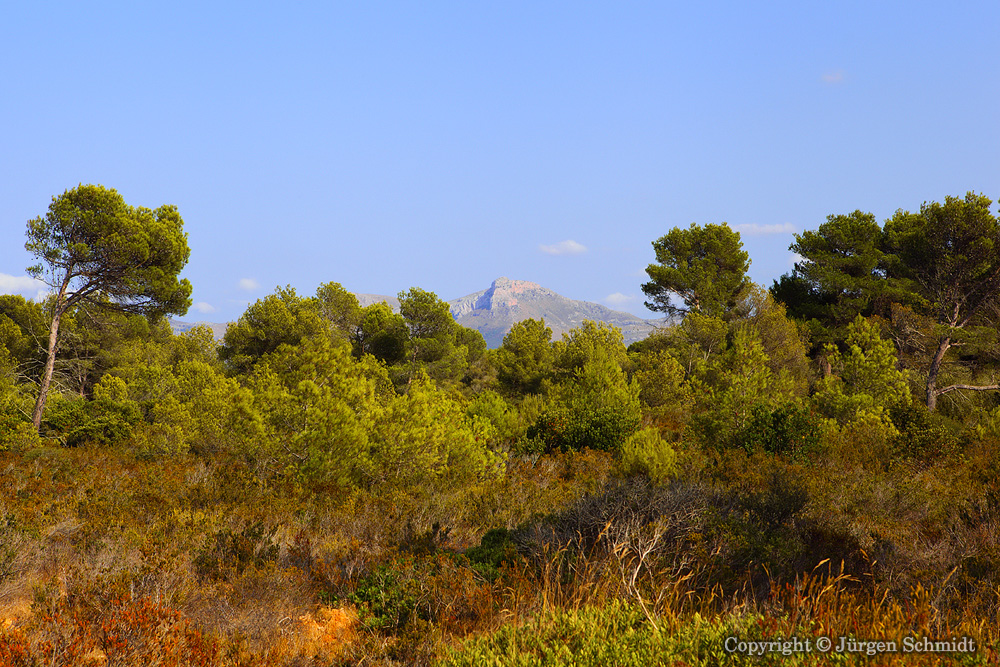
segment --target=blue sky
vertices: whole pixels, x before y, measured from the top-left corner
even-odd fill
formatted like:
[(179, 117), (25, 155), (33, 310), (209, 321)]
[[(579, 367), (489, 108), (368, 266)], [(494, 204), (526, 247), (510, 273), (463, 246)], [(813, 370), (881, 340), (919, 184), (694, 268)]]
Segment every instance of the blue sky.
[(792, 232), (814, 229), (830, 215), (862, 209), (884, 220), (896, 210), (972, 190), (1000, 198), (1000, 3), (995, 2), (721, 2), (289, 3), (10, 3), (0, 30), (0, 292), (38, 294), (23, 270), (34, 261), (23, 249), (25, 221), (44, 213), (52, 197), (82, 182), (114, 187), (134, 206), (178, 205), (193, 252), (183, 275), (195, 285), (189, 320), (227, 321), (238, 318), (248, 303), (287, 283), (308, 295), (322, 282), (337, 281), (352, 291), (391, 294), (418, 285), (448, 300), (485, 288), (499, 275), (534, 281), (572, 298), (595, 301), (648, 317), (640, 289), (653, 254), (651, 242), (676, 226), (726, 222), (740, 231), (752, 260), (751, 277), (765, 286), (791, 268)]

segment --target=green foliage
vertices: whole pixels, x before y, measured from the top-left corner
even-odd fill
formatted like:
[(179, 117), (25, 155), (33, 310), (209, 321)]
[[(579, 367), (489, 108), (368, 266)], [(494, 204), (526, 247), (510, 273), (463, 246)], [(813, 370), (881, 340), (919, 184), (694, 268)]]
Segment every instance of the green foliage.
[(911, 398), (907, 373), (897, 368), (897, 357), (893, 344), (881, 338), (877, 326), (859, 315), (848, 328), (846, 356), (833, 346), (828, 346), (827, 353), (830, 365), (836, 374), (823, 379), (819, 382), (813, 399), (818, 408), (825, 416), (836, 419), (842, 424), (852, 420), (862, 413), (887, 417), (889, 408), (908, 404)]
[(734, 444), (743, 448), (748, 453), (759, 451), (783, 455), (798, 459), (816, 451), (820, 443), (821, 427), (818, 419), (814, 417), (806, 406), (790, 402), (771, 409), (759, 404), (754, 406), (750, 419), (743, 429), (734, 435)]
[(297, 348), (283, 347), (257, 368), (249, 383), (256, 409), (262, 417), (267, 434), (247, 453), (267, 469), (292, 471), (311, 488), (346, 489), (376, 485), (405, 488), (442, 483), (470, 482), (495, 473), (502, 457), (490, 449), (496, 442), (496, 430), (487, 419), (468, 416), (462, 401), (437, 388), (426, 375), (415, 378), (404, 396), (394, 394), (386, 369), (371, 356), (355, 360), (346, 345), (336, 345), (323, 337), (307, 341)]
[(729, 548), (728, 562), (735, 576), (747, 576), (750, 564), (763, 564), (768, 572), (786, 576), (792, 572), (807, 548), (801, 528), (803, 515), (809, 499), (809, 491), (804, 480), (779, 461), (764, 463), (760, 457), (738, 461), (745, 466), (756, 466), (755, 470), (738, 473), (745, 476), (742, 482), (729, 490), (726, 508), (718, 514), (720, 522), (716, 529)]
[(664, 349), (647, 353), (635, 353), (630, 355), (634, 369), (633, 380), (640, 388), (640, 396), (645, 417), (667, 428), (679, 431), (688, 419), (693, 402), (691, 387), (685, 380), (684, 368), (672, 354)]
[(735, 438), (747, 428), (757, 407), (771, 408), (793, 398), (795, 391), (794, 383), (786, 373), (777, 375), (772, 371), (757, 330), (751, 326), (741, 326), (735, 331), (731, 347), (710, 361), (704, 379), (699, 381), (702, 390), (701, 403), (704, 410), (693, 419), (692, 424), (703, 443), (716, 447), (732, 446)]
[(354, 342), (358, 336), (358, 330), (361, 325), (363, 312), (356, 296), (345, 289), (340, 283), (329, 282), (321, 284), (317, 289), (316, 296), (317, 305), (320, 316), (330, 324), (332, 331), (336, 337)]
[(109, 392), (98, 391), (94, 400), (88, 401), (78, 398), (60, 398), (53, 401), (43, 423), (42, 434), (60, 438), (65, 445), (71, 447), (86, 444), (95, 444), (107, 446), (125, 444), (132, 436), (133, 427), (141, 420), (139, 408), (135, 403), (127, 400), (118, 400)]
[[(970, 192), (963, 198), (947, 197), (944, 203), (924, 203), (918, 215), (900, 210), (885, 224), (887, 244), (895, 254), (894, 272), (910, 286), (916, 297), (918, 310), (930, 316), (938, 325), (936, 340), (926, 348), (931, 360), (926, 371), (926, 405), (933, 411), (937, 406), (938, 397), (956, 390), (994, 391), (1000, 387), (995, 378), (985, 385), (972, 384), (965, 378), (944, 376), (945, 383), (939, 375), (954, 361), (953, 349), (958, 347), (963, 351), (973, 348), (983, 337), (994, 342), (1000, 309), (1000, 222), (990, 211), (992, 201), (987, 197)], [(979, 354), (979, 360), (995, 366), (995, 359)]]
[[(968, 433), (963, 434), (959, 426), (938, 413), (930, 412), (925, 405), (913, 402), (898, 404), (890, 408), (889, 417), (893, 425), (899, 432), (892, 444), (894, 456), (904, 460), (916, 461), (927, 463), (956, 455), (961, 451), (963, 443), (968, 437)], [(982, 437), (983, 431), (973, 426), (971, 433)]]
[(706, 373), (710, 362), (717, 356), (725, 351), (728, 345), (727, 339), (729, 328), (726, 322), (720, 318), (695, 312), (687, 315), (679, 326), (671, 328), (664, 337), (667, 350), (682, 364), (686, 377), (700, 377)]
[(264, 356), (276, 352), (281, 345), (297, 346), (305, 339), (315, 337), (325, 332), (327, 328), (321, 318), (316, 301), (298, 297), (293, 287), (288, 286), (250, 305), (238, 321), (229, 325), (218, 353), (220, 357), (234, 373), (247, 374)]
[(409, 336), (404, 318), (393, 312), (390, 306), (383, 301), (369, 306), (363, 309), (356, 344), (356, 355), (361, 356), (369, 354), (389, 365), (401, 363), (406, 358), (406, 346)]
[(629, 475), (643, 474), (655, 482), (662, 483), (667, 481), (677, 473), (677, 456), (672, 446), (664, 440), (656, 428), (646, 428), (637, 431), (630, 436), (621, 447), (620, 460), (620, 467), (624, 474)]
[(355, 362), (347, 345), (335, 345), (326, 337), (306, 340), (299, 348), (282, 347), (255, 370), (249, 385), (257, 411), (262, 417), (266, 435), (248, 453), (263, 466), (276, 470), (287, 469), (295, 471), (311, 484), (347, 487), (361, 483), (373, 476), (372, 445), (372, 429), (381, 420), (387, 395), (391, 390), (385, 370), (374, 361)]
[[(158, 659), (193, 665), (445, 664), (825, 664), (826, 656), (734, 656), (723, 649), (726, 638), (969, 634), (995, 645), (997, 616), (1000, 416), (995, 395), (980, 392), (960, 410), (931, 411), (909, 397), (912, 370), (927, 362), (926, 345), (948, 340), (940, 376), (950, 383), (989, 377), (998, 358), (991, 300), (955, 272), (989, 265), (989, 215), (976, 199), (926, 206), (921, 219), (901, 213), (883, 239), (864, 247), (865, 216), (831, 222), (823, 240), (833, 291), (795, 276), (809, 305), (829, 325), (849, 303), (878, 312), (905, 287), (910, 305), (888, 304), (888, 318), (859, 318), (827, 339), (830, 374), (806, 400), (805, 335), (770, 296), (747, 284), (714, 314), (705, 306), (626, 351), (619, 330), (588, 322), (554, 345), (543, 321), (515, 326), (500, 351), (487, 353), (480, 334), (457, 327), (436, 295), (410, 289), (404, 316), (381, 304), (362, 310), (341, 285), (328, 282), (311, 299), (280, 291), (251, 308), (231, 341), (246, 354), (220, 361), (209, 329), (172, 337), (162, 321), (105, 311), (111, 296), (64, 309), (53, 396), (41, 440), (27, 419), (42, 361), (34, 341), (48, 330), (43, 309), (18, 298), (0, 296), (0, 595), (17, 619), (0, 629), (0, 664), (154, 664)], [(929, 274), (896, 263), (903, 255), (955, 278), (985, 305), (962, 326), (939, 321)], [(882, 272), (888, 280), (877, 295), (850, 293)], [(858, 226), (838, 260), (834, 236)], [(17, 603), (35, 589), (35, 610), (19, 613)], [(352, 603), (361, 619), (328, 605)], [(194, 618), (211, 642), (185, 624)]]
[(260, 418), (253, 408), (250, 392), (233, 379), (225, 376), (214, 358), (214, 347), (209, 330), (203, 328), (172, 338), (165, 344), (148, 341), (132, 343), (119, 357), (120, 365), (110, 370), (94, 388), (95, 398), (102, 396), (119, 404), (131, 406), (141, 414), (133, 430), (135, 451), (144, 455), (177, 454), (193, 449), (202, 453), (221, 450), (234, 451), (261, 434)]
[(884, 250), (884, 238), (882, 230), (872, 214), (855, 211), (848, 215), (832, 215), (815, 231), (807, 231), (797, 235), (790, 249), (806, 260), (795, 265), (794, 279), (803, 281), (809, 291), (794, 297), (793, 282), (776, 283), (775, 296), (782, 299), (796, 317), (817, 319), (823, 328), (822, 338), (829, 341), (859, 314), (866, 316), (884, 311), (889, 301), (898, 299), (886, 278), (891, 259)]
[(493, 528), (484, 534), (478, 546), (467, 549), (465, 555), (475, 570), (490, 582), (495, 582), (500, 576), (502, 566), (515, 563), (517, 559), (517, 550), (510, 531), (503, 528)]
[(16, 384), (11, 370), (12, 362), (3, 356), (3, 349), (0, 347), (0, 452), (11, 450), (18, 450), (40, 444), (37, 432), (29, 418), (32, 400), (25, 386)]
[(42, 262), (27, 269), (29, 274), (46, 282), (53, 291), (51, 328), (48, 339), (47, 358), (32, 419), (37, 429), (40, 425), (53, 373), (61, 318), (69, 309), (89, 303), (97, 307), (151, 316), (155, 321), (169, 313), (184, 314), (189, 306), (192, 287), (188, 281), (176, 279), (190, 255), (182, 220), (175, 206), (162, 206), (155, 210), (128, 206), (115, 190), (93, 185), (81, 185), (53, 199), (46, 216), (28, 221), (26, 249)]
[[(400, 305), (400, 314), (405, 322), (408, 335), (406, 342), (406, 363), (400, 367), (395, 375), (400, 386), (411, 382), (423, 372), (439, 383), (456, 384), (464, 379), (471, 382), (470, 365), (482, 358), (486, 350), (485, 340), (478, 331), (466, 329), (454, 321), (448, 304), (438, 298), (436, 294), (414, 287), (408, 291), (399, 293)], [(472, 370), (472, 375), (481, 375), (485, 369)]]
[(963, 198), (947, 196), (944, 203), (933, 202), (922, 204), (919, 214), (899, 211), (884, 225), (887, 241), (898, 262), (893, 268), (901, 277), (912, 280), (922, 302), (940, 323), (961, 327), (970, 319), (1000, 299), (1000, 222), (990, 212), (992, 201), (987, 197), (970, 192)]
[(420, 599), (420, 592), (412, 578), (401, 576), (395, 567), (388, 565), (379, 567), (359, 580), (355, 592), (347, 599), (358, 607), (363, 625), (368, 629), (388, 633), (399, 630), (406, 626), (417, 612)]
[[(439, 379), (455, 376), (457, 370), (451, 367), (467, 362), (464, 354), (459, 355), (456, 347), (457, 325), (452, 318), (448, 304), (438, 298), (436, 294), (415, 287), (406, 292), (400, 292), (398, 296), (400, 301), (400, 312), (406, 323), (409, 334), (407, 345), (407, 357), (411, 366), (408, 375), (409, 380), (415, 377), (420, 369), (426, 371), (432, 378)], [(458, 373), (465, 369), (458, 369)]]
[(504, 455), (489, 448), (496, 438), (496, 429), (486, 420), (467, 417), (462, 403), (435, 387), (430, 378), (423, 376), (415, 379), (406, 395), (396, 397), (390, 402), (376, 428), (376, 442), (373, 448), (373, 482), (395, 486), (419, 486), (432, 487), (438, 484), (466, 484), (497, 475)]
[(783, 378), (782, 383), (787, 379), (793, 384), (795, 393), (804, 396), (808, 383), (808, 361), (806, 343), (808, 336), (796, 323), (787, 317), (785, 307), (759, 286), (752, 284), (743, 293), (732, 316), (731, 328), (750, 327), (754, 329), (768, 360), (768, 365), (774, 376)]
[(544, 320), (527, 319), (516, 323), (506, 335), (501, 346), (496, 352), (494, 357), (497, 370), (497, 381), (502, 391), (508, 395), (520, 395), (542, 392), (543, 382), (554, 375), (554, 352), (551, 342), (552, 330), (544, 324)]
[(484, 390), (476, 395), (469, 404), (466, 410), (467, 416), (473, 420), (478, 419), (488, 422), (497, 433), (497, 437), (500, 442), (511, 442), (519, 433), (519, 428), (517, 411), (498, 394), (490, 390)]
[[(624, 346), (619, 343), (619, 347), (594, 346), (582, 348), (591, 355), (570, 379), (553, 390), (552, 406), (528, 432), (529, 438), (538, 438), (545, 443), (548, 451), (556, 449), (577, 451), (586, 447), (604, 451), (617, 452), (630, 435), (636, 431), (641, 421), (640, 385), (636, 382), (629, 382), (616, 357), (624, 356)], [(571, 338), (567, 348), (572, 350), (576, 341)], [(596, 326), (591, 331), (601, 331)]]
[(570, 330), (555, 347), (556, 365), (564, 375), (578, 373), (587, 363), (598, 359), (609, 360), (624, 370), (628, 364), (627, 349), (624, 344), (622, 331), (615, 326), (585, 319), (581, 326)]
[(517, 666), (552, 665), (640, 667), (678, 665), (705, 666), (723, 664), (740, 664), (744, 657), (725, 652), (726, 637), (750, 638), (756, 635), (754, 616), (729, 616), (715, 621), (697, 616), (674, 631), (660, 631), (637, 605), (614, 601), (603, 605), (572, 609), (556, 609), (519, 623), (504, 625), (488, 635), (468, 639), (438, 663), (443, 667), (460, 667), (476, 665), (506, 665)]
[(978, 438), (985, 440), (991, 440), (1000, 442), (1000, 406), (987, 413), (982, 414), (979, 421), (975, 426), (973, 431)]
[(44, 340), (48, 332), (46, 317), (41, 304), (30, 301), (19, 295), (0, 295), (0, 351), (5, 349), (10, 358), (3, 364), (12, 372), (16, 371), (21, 375), (36, 379), (41, 375), (45, 360), (45, 349), (37, 342)]
[(144, 315), (129, 315), (108, 310), (105, 305), (79, 304), (62, 315), (60, 327), (59, 355), (55, 362), (53, 376), (61, 390), (89, 397), (100, 378), (111, 369), (124, 363), (124, 358), (139, 346), (151, 348), (161, 345), (169, 345), (171, 336), (168, 324), (164, 318), (154, 325)]
[[(733, 308), (740, 294), (749, 284), (746, 274), (750, 263), (748, 254), (743, 250), (739, 234), (724, 223), (701, 226), (694, 224), (688, 229), (673, 228), (668, 234), (653, 242), (657, 264), (651, 264), (645, 269), (651, 280), (642, 286), (642, 290), (651, 300), (645, 303), (648, 308), (676, 315), (695, 311), (714, 316), (721, 316)], [(679, 307), (670, 302), (673, 294), (683, 301), (683, 307)]]
[(895, 317), (900, 309), (911, 309), (915, 318), (928, 317), (938, 328), (927, 340), (915, 342), (912, 352), (923, 358), (914, 364), (926, 376), (926, 404), (933, 412), (939, 396), (958, 390), (996, 390), (997, 384), (973, 385), (975, 371), (947, 377), (943, 387), (938, 377), (945, 368), (959, 366), (953, 350), (959, 345), (979, 363), (962, 363), (971, 370), (996, 360), (975, 351), (976, 342), (995, 336), (996, 312), (1000, 299), (1000, 223), (990, 211), (992, 200), (970, 192), (964, 198), (946, 197), (945, 203), (925, 203), (918, 214), (900, 210), (880, 229), (872, 216), (858, 211), (848, 216), (831, 216), (818, 231), (799, 234), (791, 248), (808, 260), (796, 265), (795, 274), (776, 284), (772, 291), (792, 309), (793, 316), (810, 320), (815, 339), (821, 342), (840, 342), (844, 326), (856, 316), (879, 315), (900, 326), (896, 336), (912, 340), (914, 331)]
[(81, 185), (53, 198), (46, 216), (28, 221), (25, 248), (43, 262), (29, 269), (32, 276), (43, 279), (56, 290), (58, 312), (99, 294), (124, 311), (161, 315), (171, 313), (184, 314), (190, 304), (191, 284), (186, 280), (177, 281), (177, 275), (187, 262), (190, 253), (177, 207), (167, 205), (153, 210), (128, 206), (115, 190), (98, 185)]

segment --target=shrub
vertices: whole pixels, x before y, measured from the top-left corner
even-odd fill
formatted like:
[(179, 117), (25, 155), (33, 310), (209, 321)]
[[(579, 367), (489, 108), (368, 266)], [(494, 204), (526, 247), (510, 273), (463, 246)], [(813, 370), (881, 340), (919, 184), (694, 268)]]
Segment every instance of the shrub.
[(509, 530), (501, 528), (495, 528), (488, 531), (482, 538), (479, 546), (468, 549), (465, 554), (474, 569), (490, 582), (496, 581), (500, 574), (500, 569), (503, 565), (515, 562), (516, 558), (516, 546), (512, 538), (512, 534)]
[(807, 407), (790, 402), (773, 409), (761, 404), (755, 405), (747, 424), (734, 437), (734, 444), (741, 447), (749, 454), (759, 451), (787, 455), (793, 458), (801, 458), (817, 450), (820, 440), (820, 427), (819, 420), (813, 416)]
[(416, 611), (419, 599), (419, 591), (414, 580), (404, 576), (394, 567), (384, 564), (360, 579), (354, 593), (347, 598), (351, 603), (357, 606), (362, 624), (369, 629), (385, 632), (397, 631), (405, 626)]
[(726, 636), (747, 637), (757, 635), (754, 616), (729, 616), (715, 621), (696, 617), (673, 632), (660, 632), (637, 606), (615, 601), (605, 605), (570, 610), (556, 609), (521, 623), (507, 624), (490, 634), (468, 640), (447, 654), (439, 664), (443, 667), (456, 667), (478, 665), (552, 665), (641, 667), (663, 665), (713, 665), (739, 663), (741, 658), (725, 652)]
[(132, 435), (133, 427), (142, 420), (138, 405), (131, 401), (111, 398), (98, 392), (94, 400), (88, 401), (78, 398), (57, 400), (52, 403), (43, 423), (43, 429), (47, 433), (61, 438), (65, 445), (71, 447), (90, 443), (102, 445), (117, 445), (126, 442)]
[(232, 573), (239, 575), (249, 567), (264, 567), (277, 561), (280, 549), (273, 539), (277, 531), (277, 526), (267, 530), (261, 521), (251, 524), (247, 524), (239, 531), (222, 530), (206, 540), (204, 545), (194, 559), (194, 563), (197, 575), (202, 580), (210, 580), (226, 578)]
[(676, 473), (676, 454), (672, 446), (663, 439), (656, 428), (647, 428), (636, 432), (629, 437), (621, 448), (620, 466), (623, 472), (628, 475), (641, 474), (648, 476), (652, 481), (661, 483), (666, 481)]

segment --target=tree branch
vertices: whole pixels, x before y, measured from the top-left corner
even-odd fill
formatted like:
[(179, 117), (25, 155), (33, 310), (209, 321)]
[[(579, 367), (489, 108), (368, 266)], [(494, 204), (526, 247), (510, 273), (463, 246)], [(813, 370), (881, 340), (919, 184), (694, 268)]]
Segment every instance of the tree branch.
[(987, 391), (992, 390), (1000, 390), (1000, 384), (980, 386), (961, 384), (956, 384), (936, 390), (936, 394), (939, 395), (945, 394), (955, 390)]

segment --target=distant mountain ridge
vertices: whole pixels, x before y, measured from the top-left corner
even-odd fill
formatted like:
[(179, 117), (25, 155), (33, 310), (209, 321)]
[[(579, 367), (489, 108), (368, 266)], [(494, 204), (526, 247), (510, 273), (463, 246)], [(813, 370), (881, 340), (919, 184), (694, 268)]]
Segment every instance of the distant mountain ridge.
[[(645, 338), (657, 328), (669, 325), (671, 320), (667, 317), (648, 320), (595, 303), (570, 299), (530, 281), (499, 277), (486, 289), (447, 302), (454, 318), (460, 325), (481, 331), (489, 348), (498, 348), (513, 325), (525, 319), (542, 319), (553, 330), (553, 340), (559, 340), (563, 334), (582, 325), (584, 320), (603, 322), (621, 328), (626, 345)], [(365, 307), (374, 303), (385, 302), (396, 312), (399, 308), (399, 299), (394, 296), (363, 293), (356, 293), (360, 306)], [(196, 325), (177, 321), (171, 321), (176, 334)], [(217, 339), (224, 335), (226, 324), (198, 323), (211, 325)]]
[(225, 333), (228, 323), (216, 323), (204, 321), (193, 322), (188, 322), (170, 319), (169, 320), (173, 334), (178, 335), (186, 332), (198, 326), (206, 326), (211, 329), (216, 340), (221, 340)]
[(554, 340), (560, 339), (562, 334), (582, 325), (584, 320), (604, 322), (621, 328), (626, 345), (645, 338), (656, 328), (667, 324), (667, 319), (648, 320), (595, 303), (570, 299), (532, 282), (501, 277), (493, 282), (489, 288), (449, 302), (453, 316), (460, 325), (480, 330), (490, 348), (499, 347), (504, 337), (514, 324), (528, 318), (541, 319), (552, 329)]
[[(559, 340), (562, 334), (582, 325), (584, 320), (604, 322), (621, 328), (625, 344), (644, 339), (655, 329), (670, 324), (669, 318), (645, 319), (595, 303), (570, 299), (530, 281), (518, 280), (500, 277), (488, 288), (447, 302), (456, 321), (463, 326), (479, 330), (486, 340), (488, 347), (495, 348), (501, 345), (504, 337), (514, 324), (526, 319), (542, 319), (553, 330), (553, 340)], [(384, 295), (368, 294), (356, 294), (362, 306), (385, 301), (396, 311), (400, 307), (398, 298)]]

